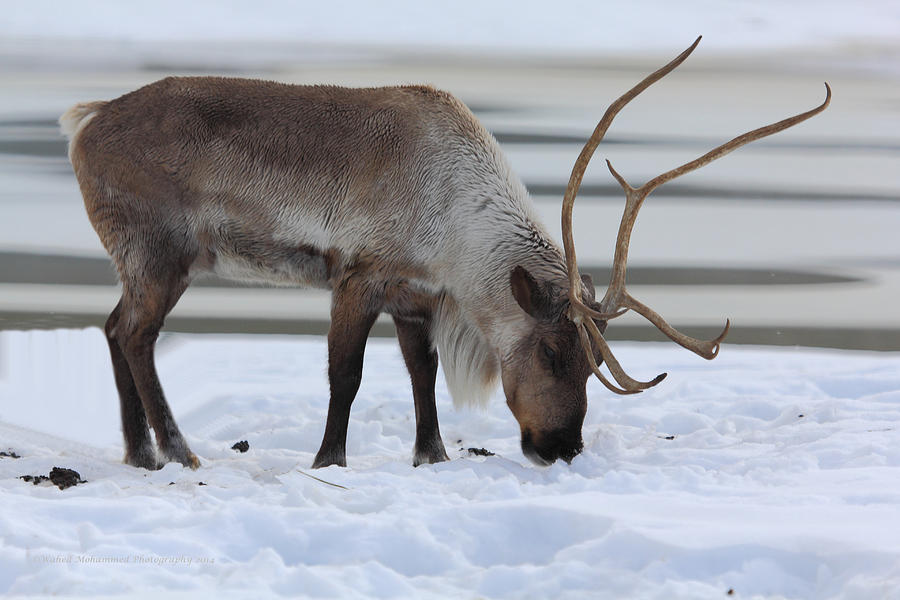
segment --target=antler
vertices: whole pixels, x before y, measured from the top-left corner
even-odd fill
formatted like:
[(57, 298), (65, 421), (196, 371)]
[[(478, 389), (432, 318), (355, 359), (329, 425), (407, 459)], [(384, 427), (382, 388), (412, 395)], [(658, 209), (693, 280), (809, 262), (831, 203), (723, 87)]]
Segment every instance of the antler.
[[(681, 64), (699, 44), (702, 35), (688, 48), (668, 64), (651, 74), (610, 105), (576, 161), (565, 193), (562, 210), (563, 241), (570, 284), (569, 297), (569, 317), (576, 326), (584, 350), (594, 373), (606, 387), (617, 393), (626, 394), (635, 393), (656, 385), (666, 377), (665, 372), (648, 382), (637, 381), (627, 375), (616, 360), (593, 319), (608, 320), (619, 316), (631, 309), (645, 317), (673, 341), (707, 359), (715, 358), (731, 324), (728, 319), (721, 334), (713, 340), (699, 340), (681, 333), (666, 322), (659, 314), (630, 295), (626, 290), (625, 281), (629, 243), (638, 212), (645, 198), (659, 186), (679, 176), (701, 167), (748, 143), (789, 128), (823, 111), (830, 104), (831, 90), (826, 82), (826, 98), (820, 106), (806, 112), (754, 130), (737, 137), (694, 160), (654, 178), (638, 188), (632, 188), (607, 160), (608, 169), (626, 192), (626, 205), (617, 236), (611, 281), (606, 293), (599, 304), (599, 311), (585, 305), (582, 299), (581, 277), (578, 271), (572, 231), (572, 214), (574, 202), (587, 166), (593, 154), (618, 112), (637, 95)], [(622, 388), (618, 388), (605, 378), (595, 361), (588, 334), (595, 342), (612, 375)]]

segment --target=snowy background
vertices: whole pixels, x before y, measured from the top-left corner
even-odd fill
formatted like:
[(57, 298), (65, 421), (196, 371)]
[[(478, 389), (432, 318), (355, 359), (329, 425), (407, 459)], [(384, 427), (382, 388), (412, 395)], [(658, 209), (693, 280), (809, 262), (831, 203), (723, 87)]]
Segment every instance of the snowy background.
[[(412, 468), (413, 410), (407, 375), (394, 341), (373, 339), (350, 425), (347, 468), (308, 469), (322, 436), (327, 405), (324, 340), (316, 337), (163, 335), (157, 364), (175, 415), (203, 466), (196, 472), (172, 464), (153, 474), (122, 465), (117, 401), (104, 338), (93, 330), (0, 331), (0, 450), (22, 458), (0, 457), (0, 595), (201, 597), (213, 590), (222, 597), (531, 598), (900, 598), (900, 353), (726, 346), (716, 361), (706, 362), (670, 344), (617, 343), (617, 357), (639, 379), (669, 372), (663, 385), (635, 397), (615, 397), (590, 380), (584, 452), (569, 465), (534, 468), (518, 450), (518, 429), (499, 392), (486, 413), (454, 411), (442, 380), (438, 382), (438, 412), (450, 463)], [(0, 29), (0, 54), (12, 64), (47, 74), (46, 92), (25, 105), (0, 94), (0, 109), (23, 112), (57, 106), (51, 81), (61, 69), (96, 70), (100, 81), (131, 82), (122, 71), (151, 64), (238, 70), (288, 65), (443, 61), (631, 61), (673, 54), (702, 32), (704, 57), (754, 56), (755, 64), (836, 64), (851, 78), (862, 72), (900, 74), (900, 6), (895, 2), (678, 2), (573, 2), (456, 2), (444, 5), (406, 2), (158, 2), (144, 5), (86, 0), (77, 3), (40, 1), (4, 6)], [(73, 468), (88, 482), (65, 490), (23, 482), (18, 476), (46, 474), (55, 466)], [(35, 239), (6, 214), (0, 221), (0, 242)], [(889, 228), (895, 205), (878, 201), (879, 222)], [(886, 243), (870, 241), (871, 256), (885, 257)], [(240, 439), (250, 442), (246, 455), (230, 449)], [(882, 130), (884, 144), (896, 144), (897, 132)], [(467, 448), (486, 448), (495, 456), (471, 456)]]
[(705, 34), (704, 55), (735, 57), (756, 53), (775, 64), (787, 60), (794, 63), (825, 58), (830, 65), (900, 72), (900, 5), (890, 0), (796, 0), (732, 1), (684, 0), (675, 10), (668, 0), (625, 2), (560, 0), (551, 5), (537, 0), (463, 0), (440, 2), (335, 0), (328, 2), (277, 0), (207, 0), (136, 3), (102, 0), (70, 2), (36, 0), (26, 3), (6, 3), (0, 25), (0, 51), (37, 69), (59, 64), (86, 71), (127, 66), (161, 65), (230, 71), (330, 62), (414, 62), (429, 59), (450, 60), (551, 62), (559, 59), (574, 60), (632, 61), (647, 56), (670, 56), (673, 48), (684, 48), (696, 35)]
[(375, 3), (335, 0), (325, 3), (282, 0), (257, 0), (253, 2), (201, 0), (186, 3), (175, 0), (160, 0), (151, 4), (122, 3), (115, 0), (84, 0), (77, 3), (36, 0), (4, 7), (3, 31), (8, 38), (103, 40), (127, 42), (219, 41), (228, 43), (265, 42), (314, 46), (407, 48), (478, 55), (486, 53), (513, 56), (549, 53), (588, 56), (612, 53), (668, 52), (699, 32), (709, 35), (708, 48), (719, 51), (831, 50), (835, 48), (896, 46), (900, 8), (890, 0), (860, 0), (850, 3), (841, 0), (731, 1), (689, 0), (679, 3), (677, 12), (667, 0), (616, 3), (584, 0), (559, 0), (551, 6), (536, 0), (460, 0), (450, 3), (386, 0)]

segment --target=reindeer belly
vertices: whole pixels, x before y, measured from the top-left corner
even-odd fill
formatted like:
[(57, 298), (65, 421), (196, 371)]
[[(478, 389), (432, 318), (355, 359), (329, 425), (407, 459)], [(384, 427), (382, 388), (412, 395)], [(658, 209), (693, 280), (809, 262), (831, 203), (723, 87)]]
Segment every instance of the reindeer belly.
[(255, 243), (250, 246), (237, 244), (220, 245), (214, 251), (210, 270), (219, 276), (227, 279), (280, 286), (298, 286), (330, 289), (328, 261), (325, 254), (310, 246), (302, 245), (293, 246)]

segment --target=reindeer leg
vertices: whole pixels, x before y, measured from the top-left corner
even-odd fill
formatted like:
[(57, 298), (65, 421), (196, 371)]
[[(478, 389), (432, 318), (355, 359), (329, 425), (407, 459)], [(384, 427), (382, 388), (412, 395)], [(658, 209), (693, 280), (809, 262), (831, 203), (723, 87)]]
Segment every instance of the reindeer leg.
[(414, 449), (414, 466), (437, 463), (449, 460), (440, 434), (435, 401), (435, 384), (438, 362), (438, 356), (431, 344), (429, 335), (431, 322), (430, 315), (425, 321), (409, 320), (395, 316), (394, 320), (402, 353), (411, 378), (414, 399), (416, 419), (416, 439)]
[(349, 278), (333, 291), (331, 325), (328, 333), (330, 400), (323, 441), (313, 463), (312, 468), (319, 468), (331, 465), (346, 466), (346, 440), (351, 406), (360, 385), (366, 341), (381, 309), (381, 303), (372, 298), (372, 293), (354, 278)]
[[(133, 280), (123, 280), (124, 289), (119, 318), (114, 329), (113, 338), (127, 361), (133, 384), (140, 398), (147, 419), (154, 430), (161, 457), (165, 461), (173, 461), (195, 469), (201, 466), (198, 458), (191, 452), (176, 423), (166, 400), (155, 368), (154, 355), (154, 346), (166, 315), (174, 306), (188, 285), (187, 276), (179, 274), (167, 277), (162, 281), (142, 281), (138, 287)], [(131, 421), (130, 425), (142, 425), (134, 404), (127, 395), (123, 401), (123, 423), (127, 418)], [(130, 392), (131, 388), (125, 379), (125, 391)], [(122, 369), (117, 372), (124, 376)]]
[(125, 444), (124, 463), (137, 467), (148, 469), (157, 469), (157, 460), (156, 451), (152, 441), (146, 416), (126, 358), (116, 338), (116, 328), (120, 318), (122, 302), (121, 299), (108, 318), (104, 329), (108, 342), (115, 379), (120, 401), (122, 428)]

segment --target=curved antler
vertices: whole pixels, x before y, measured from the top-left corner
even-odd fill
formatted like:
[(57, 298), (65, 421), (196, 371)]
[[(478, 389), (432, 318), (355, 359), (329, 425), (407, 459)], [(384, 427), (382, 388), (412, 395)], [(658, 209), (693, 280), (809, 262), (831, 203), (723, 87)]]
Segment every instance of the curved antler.
[[(647, 77), (610, 105), (576, 161), (564, 197), (562, 209), (563, 242), (570, 285), (569, 294), (569, 317), (575, 325), (592, 370), (611, 391), (624, 394), (636, 393), (657, 384), (665, 378), (665, 372), (648, 382), (635, 381), (625, 373), (614, 356), (593, 319), (609, 320), (618, 316), (630, 309), (645, 317), (671, 339), (683, 347), (707, 359), (714, 359), (730, 327), (729, 319), (722, 333), (713, 340), (699, 340), (683, 334), (668, 324), (662, 316), (630, 295), (626, 290), (625, 281), (629, 243), (638, 212), (647, 196), (662, 184), (703, 166), (743, 145), (791, 127), (823, 111), (830, 103), (831, 89), (826, 82), (826, 98), (821, 105), (811, 110), (749, 132), (737, 137), (694, 160), (653, 178), (639, 188), (634, 188), (607, 162), (609, 170), (625, 191), (626, 204), (618, 232), (610, 284), (597, 310), (587, 306), (582, 299), (581, 279), (577, 266), (572, 229), (573, 206), (587, 166), (596, 149), (618, 112), (637, 95), (681, 64), (697, 46), (702, 37), (698, 37), (692, 45), (669, 63)], [(611, 373), (622, 389), (615, 387), (602, 374), (595, 361), (588, 334), (594, 341)]]

